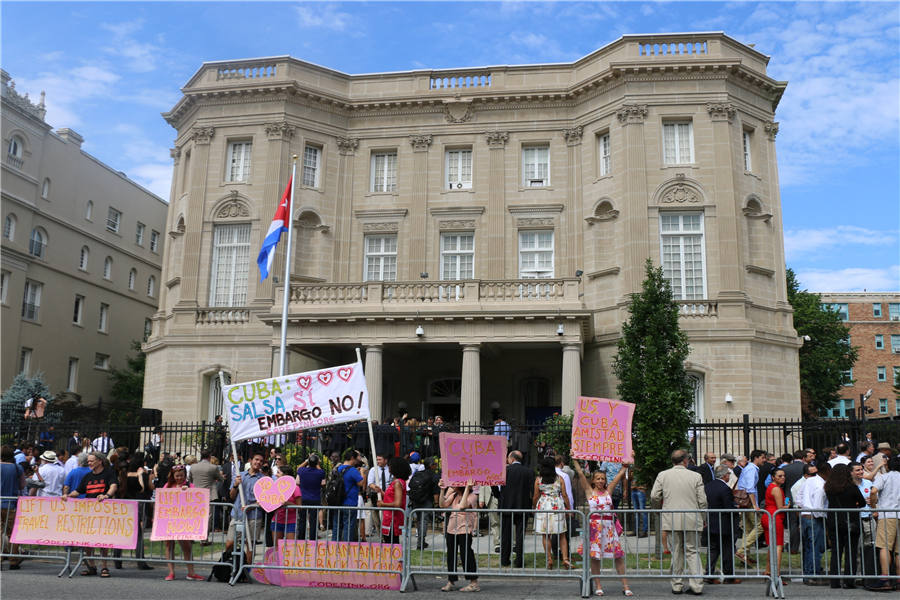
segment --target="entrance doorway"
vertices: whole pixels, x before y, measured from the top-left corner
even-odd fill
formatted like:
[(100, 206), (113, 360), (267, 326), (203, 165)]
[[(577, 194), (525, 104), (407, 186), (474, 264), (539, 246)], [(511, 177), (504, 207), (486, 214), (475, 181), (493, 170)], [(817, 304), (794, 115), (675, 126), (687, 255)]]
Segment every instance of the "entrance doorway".
[(443, 417), (445, 422), (458, 422), (460, 417), (461, 389), (461, 378), (444, 378), (432, 381), (428, 385), (427, 398), (422, 404), (422, 420), (438, 415)]

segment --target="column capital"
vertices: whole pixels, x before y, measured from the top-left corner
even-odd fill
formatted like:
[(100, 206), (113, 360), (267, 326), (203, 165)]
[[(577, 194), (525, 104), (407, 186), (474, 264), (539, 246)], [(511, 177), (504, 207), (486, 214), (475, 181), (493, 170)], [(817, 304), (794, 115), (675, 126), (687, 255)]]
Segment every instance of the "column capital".
[(285, 121), (269, 123), (264, 125), (268, 140), (272, 141), (283, 140), (290, 140), (296, 128)]
[(180, 161), (181, 153), (181, 148), (176, 146), (176, 147), (170, 149), (170, 158), (172, 158), (174, 165), (178, 165)]
[(583, 135), (583, 126), (577, 126), (577, 127), (565, 129), (563, 131), (563, 135), (565, 139), (568, 146), (576, 146), (581, 144)]
[(432, 143), (434, 137), (430, 134), (424, 134), (420, 135), (410, 135), (409, 140), (414, 152), (426, 152)]
[(474, 343), (461, 343), (460, 345), (464, 353), (465, 352), (479, 352), (482, 345), (479, 341)]
[(487, 145), (491, 149), (504, 149), (509, 139), (509, 133), (504, 131), (491, 131), (485, 133)]
[(645, 104), (624, 104), (616, 113), (619, 121), (622, 125), (635, 124), (642, 124), (648, 113), (648, 106)]
[(770, 141), (775, 141), (777, 134), (779, 130), (779, 122), (767, 122), (764, 126), (764, 130), (765, 130)]
[(383, 352), (383, 344), (367, 344), (363, 347), (365, 347), (365, 352)]
[(353, 138), (337, 137), (336, 142), (340, 155), (354, 155), (359, 145), (359, 138)]
[(191, 131), (191, 138), (196, 145), (208, 145), (215, 132), (215, 128), (210, 126), (202, 127), (204, 126), (194, 126)]
[(563, 341), (560, 345), (562, 346), (562, 351), (575, 351), (580, 352), (582, 347), (582, 342)]
[(713, 122), (732, 122), (736, 112), (734, 105), (730, 103), (706, 103), (707, 110)]

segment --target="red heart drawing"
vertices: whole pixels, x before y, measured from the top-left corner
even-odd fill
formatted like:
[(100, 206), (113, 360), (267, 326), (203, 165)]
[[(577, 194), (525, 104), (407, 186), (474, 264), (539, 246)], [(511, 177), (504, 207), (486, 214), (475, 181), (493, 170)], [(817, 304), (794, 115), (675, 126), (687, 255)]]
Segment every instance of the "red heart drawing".
[(311, 378), (308, 376), (302, 376), (297, 378), (297, 384), (304, 389), (309, 389), (311, 384)]
[(344, 367), (339, 369), (338, 369), (337, 373), (339, 377), (346, 382), (348, 382), (353, 372), (353, 367)]
[(333, 376), (331, 371), (325, 370), (318, 373), (317, 378), (321, 383), (325, 385), (329, 385), (331, 381)]

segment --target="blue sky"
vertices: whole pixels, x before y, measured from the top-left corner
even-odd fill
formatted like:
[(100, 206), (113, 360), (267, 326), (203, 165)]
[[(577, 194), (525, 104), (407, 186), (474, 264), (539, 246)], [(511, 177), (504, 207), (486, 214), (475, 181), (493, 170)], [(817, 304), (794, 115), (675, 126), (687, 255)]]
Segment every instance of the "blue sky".
[(722, 31), (770, 56), (769, 76), (790, 82), (775, 118), (781, 123), (777, 143), (788, 266), (795, 268), (803, 286), (815, 291), (900, 290), (900, 9), (896, 2), (760, 2), (562, 2), (316, 3), (2, 2), (2, 66), (11, 74), (20, 92), (47, 92), (48, 122), (56, 128), (71, 127), (85, 137), (84, 149), (167, 199), (171, 169), (168, 150), (176, 133), (159, 116), (179, 99), (179, 90), (204, 61), (287, 54), (348, 73), (487, 65), (572, 61), (628, 33)]

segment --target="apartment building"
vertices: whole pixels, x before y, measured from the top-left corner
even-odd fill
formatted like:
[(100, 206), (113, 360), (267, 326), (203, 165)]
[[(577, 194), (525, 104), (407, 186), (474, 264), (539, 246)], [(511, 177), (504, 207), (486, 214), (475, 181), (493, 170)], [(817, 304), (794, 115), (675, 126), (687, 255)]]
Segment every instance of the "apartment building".
[(38, 103), (18, 93), (8, 73), (2, 71), (2, 144), (6, 151), (2, 161), (2, 285), (0, 289), (2, 336), (0, 387), (6, 389), (18, 373), (42, 371), (52, 392), (69, 396), (90, 407), (110, 397), (109, 369), (124, 366), (132, 341), (140, 341), (148, 335), (158, 303), (167, 206), (166, 202), (81, 149), (83, 138), (72, 129), (54, 129), (46, 122), (43, 96)]
[[(144, 406), (162, 409), (166, 420), (211, 419), (223, 410), (217, 375), (221, 369), (229, 381), (248, 381), (277, 374), (282, 292), (289, 285), (289, 373), (355, 361), (355, 348), (362, 350), (374, 416), (384, 419), (399, 412), (483, 423), (497, 410), (513, 421), (537, 420), (557, 411), (571, 411), (578, 394), (615, 397), (612, 365), (630, 293), (640, 290), (646, 258), (663, 267), (675, 291), (692, 348), (689, 365), (698, 418), (799, 416), (798, 342), (786, 296), (781, 210), (776, 159), (774, 111), (787, 85), (765, 74), (769, 57), (719, 32), (624, 37), (572, 63), (408, 71), (350, 75), (286, 56), (204, 63), (183, 88), (183, 96), (164, 117), (176, 130), (173, 177), (159, 310), (149, 342)], [(261, 282), (254, 260), (291, 172), (292, 155), (297, 157), (294, 252), (290, 281), (283, 281), (283, 242), (271, 277)]]

